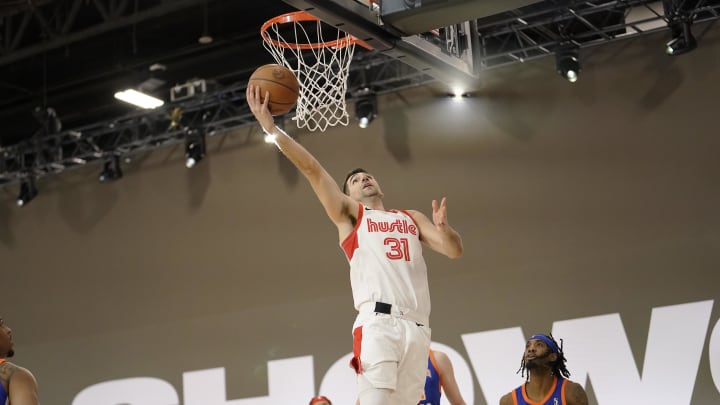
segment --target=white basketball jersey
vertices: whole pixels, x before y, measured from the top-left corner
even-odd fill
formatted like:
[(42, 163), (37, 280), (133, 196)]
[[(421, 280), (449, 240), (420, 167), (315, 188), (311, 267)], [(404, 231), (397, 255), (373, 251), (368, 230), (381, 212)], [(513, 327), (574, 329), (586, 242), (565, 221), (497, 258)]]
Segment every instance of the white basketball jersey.
[(428, 320), (430, 312), (430, 300), (426, 265), (422, 253), (422, 245), (420, 241), (420, 231), (411, 216), (405, 211), (388, 211), (374, 210), (360, 205), (356, 226), (353, 231), (341, 244), (350, 264), (350, 276), (355, 308), (359, 310), (361, 304), (368, 302), (383, 302), (413, 312), (420, 319)]

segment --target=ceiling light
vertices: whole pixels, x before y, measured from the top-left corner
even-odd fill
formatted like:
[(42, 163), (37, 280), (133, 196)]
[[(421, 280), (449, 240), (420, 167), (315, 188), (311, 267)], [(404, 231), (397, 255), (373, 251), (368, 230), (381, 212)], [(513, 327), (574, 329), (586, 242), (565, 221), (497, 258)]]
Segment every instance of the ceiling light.
[(461, 98), (465, 95), (465, 91), (463, 88), (459, 87), (455, 87), (452, 91), (452, 97), (456, 99), (460, 99)]
[(20, 190), (16, 201), (18, 206), (22, 207), (26, 205), (37, 196), (38, 192), (35, 186), (33, 178), (29, 176), (29, 178), (23, 181), (20, 186)]
[(672, 39), (666, 43), (666, 48), (665, 50), (666, 54), (673, 56), (683, 54), (694, 50), (697, 46), (697, 42), (691, 31), (691, 23), (687, 21), (675, 23), (671, 26)]
[(203, 131), (192, 130), (187, 133), (185, 151), (186, 162), (185, 164), (187, 168), (192, 168), (204, 158), (206, 153), (206, 149), (205, 136)]
[(359, 97), (355, 104), (355, 114), (360, 128), (367, 128), (369, 124), (373, 121), (377, 114), (377, 104), (375, 94), (367, 89), (366, 94)]
[(159, 63), (155, 63), (149, 66), (148, 70), (152, 72), (165, 71), (167, 70), (167, 66), (163, 64)]
[(203, 6), (203, 31), (202, 35), (198, 38), (198, 42), (203, 45), (213, 43), (213, 38), (208, 32), (208, 4), (207, 0), (206, 0)]
[(109, 182), (117, 180), (123, 177), (123, 173), (121, 169), (119, 156), (113, 154), (110, 158), (105, 161), (103, 165), (103, 169), (100, 174), (98, 178), (100, 182)]
[(579, 54), (577, 46), (571, 45), (567, 46), (562, 46), (556, 53), (556, 65), (558, 73), (567, 80), (573, 83), (577, 81), (581, 70), (579, 59)]
[(161, 100), (146, 94), (133, 89), (128, 89), (123, 91), (114, 93), (115, 98), (123, 101), (137, 106), (144, 109), (153, 109), (161, 106), (165, 103)]

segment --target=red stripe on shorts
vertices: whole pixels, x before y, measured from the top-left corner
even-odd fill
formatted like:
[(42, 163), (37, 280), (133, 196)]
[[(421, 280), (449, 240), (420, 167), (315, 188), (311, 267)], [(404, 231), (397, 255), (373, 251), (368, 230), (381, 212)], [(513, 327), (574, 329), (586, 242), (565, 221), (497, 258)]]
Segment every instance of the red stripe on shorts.
[(362, 325), (353, 330), (353, 357), (350, 362), (351, 367), (353, 367), (358, 375), (362, 373), (360, 358), (361, 351), (362, 333)]

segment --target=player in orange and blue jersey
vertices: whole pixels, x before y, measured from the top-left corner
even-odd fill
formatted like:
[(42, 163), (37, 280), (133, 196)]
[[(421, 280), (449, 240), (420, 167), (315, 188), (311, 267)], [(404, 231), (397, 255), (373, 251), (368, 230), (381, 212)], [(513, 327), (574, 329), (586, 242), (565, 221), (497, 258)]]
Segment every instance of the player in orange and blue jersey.
[(0, 404), (25, 405), (38, 405), (38, 391), (37, 382), (31, 372), (6, 360), (14, 355), (14, 343), (12, 337), (12, 330), (5, 324), (3, 319), (0, 316)]
[(429, 351), (427, 375), (424, 394), (418, 405), (440, 405), (441, 395), (445, 394), (451, 405), (467, 405), (463, 399), (455, 379), (453, 366), (448, 356), (444, 352), (433, 350)]
[(521, 362), (520, 372), (524, 377), (527, 370), (527, 378), (526, 382), (501, 398), (500, 405), (588, 405), (588, 399), (583, 387), (578, 383), (568, 380), (570, 373), (565, 366), (566, 360), (562, 346), (562, 339), (559, 346), (551, 335), (536, 334), (530, 337), (526, 343), (526, 347)]

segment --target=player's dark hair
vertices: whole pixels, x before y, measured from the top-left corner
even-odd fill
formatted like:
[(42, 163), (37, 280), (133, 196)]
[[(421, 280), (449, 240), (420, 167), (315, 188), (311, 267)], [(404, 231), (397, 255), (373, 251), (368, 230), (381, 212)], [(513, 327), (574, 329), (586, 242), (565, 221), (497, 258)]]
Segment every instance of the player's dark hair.
[[(549, 335), (543, 335), (552, 341), (557, 349), (556, 353), (557, 357), (556, 361), (552, 365), (552, 369), (551, 371), (552, 375), (557, 375), (561, 376), (565, 378), (569, 378), (571, 374), (567, 369), (565, 364), (567, 360), (564, 354), (563, 349), (563, 341), (561, 338), (558, 346), (557, 342), (551, 334)], [(519, 370), (515, 373), (521, 373), (521, 376), (526, 377), (527, 381), (529, 378), (529, 372), (525, 374), (527, 367), (525, 360), (525, 354), (523, 351), (523, 355), (521, 359), (521, 364)], [(549, 348), (550, 350), (553, 348)]]
[(356, 168), (348, 172), (348, 173), (345, 177), (343, 184), (342, 190), (344, 194), (347, 194), (347, 182), (351, 176), (352, 176), (358, 173), (368, 173), (367, 171), (361, 168)]

